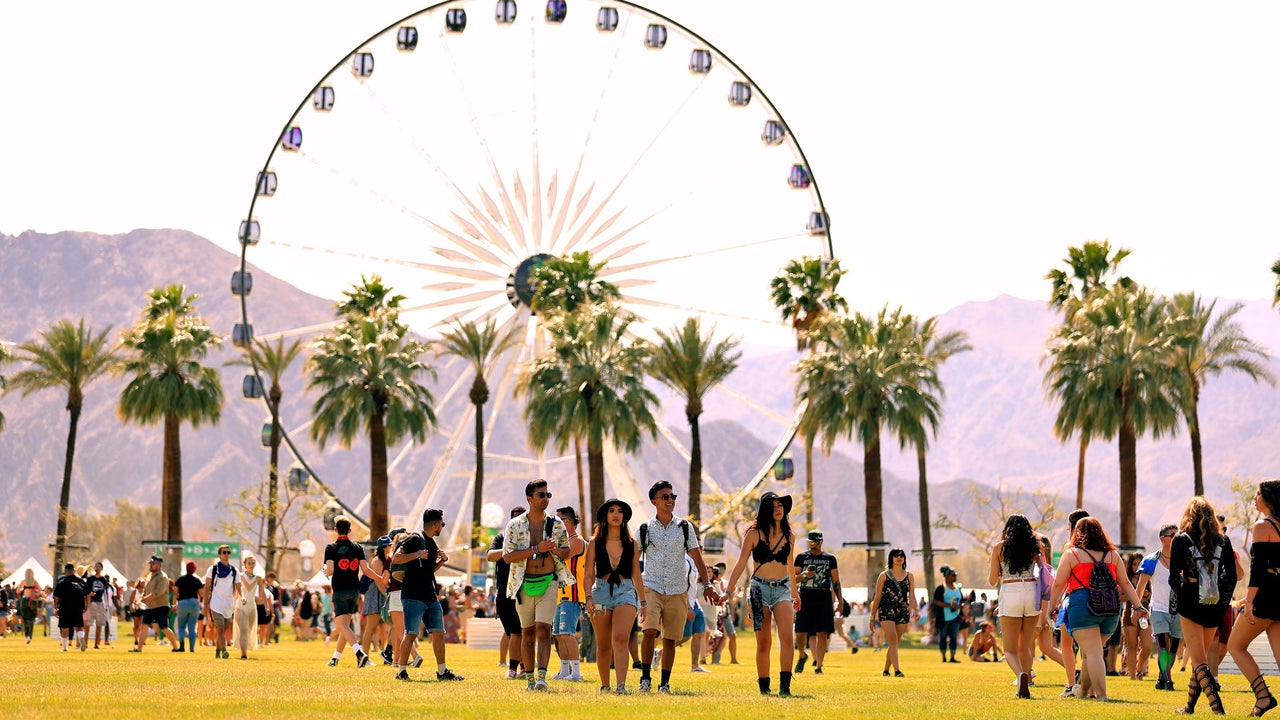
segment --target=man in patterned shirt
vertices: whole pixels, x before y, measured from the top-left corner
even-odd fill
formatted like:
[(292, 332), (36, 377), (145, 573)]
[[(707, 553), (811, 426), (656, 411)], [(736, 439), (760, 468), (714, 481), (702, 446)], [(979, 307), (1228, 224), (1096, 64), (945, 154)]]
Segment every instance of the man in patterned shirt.
[(697, 581), (704, 595), (715, 600), (696, 530), (689, 521), (674, 516), (676, 495), (670, 482), (658, 481), (651, 486), (648, 496), (657, 514), (640, 528), (640, 544), (644, 559), (642, 576), (645, 593), (640, 605), (646, 610), (643, 627), (644, 633), (641, 649), (641, 678), (638, 689), (644, 693), (651, 690), (651, 669), (656, 640), (660, 630), (663, 637), (661, 680), (658, 693), (670, 694), (669, 680), (674, 665), (676, 643), (682, 639), (684, 626), (690, 612), (689, 599), (690, 584), (686, 572), (686, 554), (693, 560), (697, 573)]

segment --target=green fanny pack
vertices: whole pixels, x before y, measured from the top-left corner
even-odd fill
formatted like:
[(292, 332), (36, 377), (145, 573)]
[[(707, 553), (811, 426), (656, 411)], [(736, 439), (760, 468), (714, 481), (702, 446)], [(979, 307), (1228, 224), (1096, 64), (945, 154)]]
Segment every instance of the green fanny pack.
[(554, 573), (547, 573), (549, 574), (534, 576), (526, 576), (521, 587), (527, 597), (539, 597), (545, 594), (547, 590), (552, 584), (554, 580)]

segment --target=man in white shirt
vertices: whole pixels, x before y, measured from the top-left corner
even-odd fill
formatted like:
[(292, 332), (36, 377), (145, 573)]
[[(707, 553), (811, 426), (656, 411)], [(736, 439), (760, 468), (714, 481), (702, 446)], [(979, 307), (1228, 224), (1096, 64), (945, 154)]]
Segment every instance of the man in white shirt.
[(1169, 612), (1170, 585), (1169, 580), (1169, 555), (1173, 539), (1178, 531), (1176, 525), (1168, 524), (1161, 527), (1159, 533), (1161, 549), (1145, 557), (1139, 568), (1139, 578), (1135, 590), (1140, 599), (1149, 582), (1151, 591), (1150, 616), (1151, 630), (1159, 649), (1157, 661), (1159, 675), (1156, 685), (1157, 690), (1176, 690), (1170, 674), (1177, 655), (1178, 647), (1183, 636), (1179, 616)]
[(236, 570), (230, 561), (230, 547), (224, 544), (218, 548), (219, 560), (210, 567), (204, 578), (204, 612), (206, 621), (215, 628), (216, 642), (215, 658), (221, 659), (230, 658), (226, 648), (229, 643), (235, 606), (240, 596), (240, 588)]

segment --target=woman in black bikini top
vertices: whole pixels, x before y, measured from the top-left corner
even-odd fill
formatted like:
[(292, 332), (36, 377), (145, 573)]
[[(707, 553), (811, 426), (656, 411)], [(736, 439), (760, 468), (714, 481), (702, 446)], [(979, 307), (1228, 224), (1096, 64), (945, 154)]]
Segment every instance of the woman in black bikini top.
[[(626, 687), (628, 648), (632, 627), (637, 618), (644, 623), (644, 590), (635, 541), (627, 528), (632, 515), (632, 507), (620, 500), (610, 498), (597, 509), (594, 534), (583, 559), (583, 584), (587, 589), (585, 606), (597, 638), (597, 667), (601, 683), (601, 692), (615, 692), (620, 695), (630, 694)], [(616, 682), (616, 691), (611, 691), (611, 664)]]
[(1265, 632), (1270, 640), (1280, 631), (1280, 522), (1280, 480), (1269, 479), (1261, 482), (1255, 497), (1255, 507), (1264, 516), (1253, 526), (1249, 583), (1243, 611), (1238, 615), (1227, 644), (1230, 653), (1244, 677), (1250, 681), (1256, 702), (1251, 714), (1257, 717), (1277, 706), (1277, 701), (1268, 688), (1257, 662), (1249, 651), (1249, 645), (1258, 635)]

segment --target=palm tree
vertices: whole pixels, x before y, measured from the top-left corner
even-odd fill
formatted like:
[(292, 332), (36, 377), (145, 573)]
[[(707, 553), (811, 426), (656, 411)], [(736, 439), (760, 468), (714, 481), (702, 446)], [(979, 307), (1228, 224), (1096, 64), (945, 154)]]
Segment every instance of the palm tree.
[(1276, 260), (1271, 267), (1271, 271), (1275, 276), (1275, 295), (1273, 299), (1273, 307), (1280, 304), (1280, 260)]
[[(827, 261), (822, 258), (806, 256), (789, 262), (771, 282), (770, 298), (784, 321), (790, 321), (796, 338), (797, 350), (813, 349), (812, 333), (823, 320), (830, 315), (847, 312), (847, 302), (836, 290), (845, 272), (840, 266), (838, 258)], [(798, 429), (805, 442), (805, 461), (806, 491), (811, 501), (807, 506), (806, 521), (811, 528), (814, 524), (813, 451), (815, 429), (806, 407), (806, 415), (802, 417)]]
[(54, 567), (61, 568), (65, 557), (72, 471), (75, 453), (78, 422), (82, 411), (86, 387), (97, 378), (109, 372), (118, 360), (108, 344), (110, 326), (98, 334), (86, 327), (82, 317), (78, 326), (61, 319), (40, 333), (42, 342), (27, 342), (18, 346), (19, 356), (29, 365), (11, 378), (14, 387), (21, 390), (24, 397), (36, 391), (65, 386), (67, 395), (66, 409), (70, 416), (56, 528)]
[[(815, 338), (824, 348), (797, 362), (797, 392), (799, 399), (810, 404), (815, 429), (820, 430), (827, 451), (838, 437), (857, 438), (864, 448), (864, 477), (867, 542), (876, 544), (884, 540), (880, 438), (882, 429), (897, 433), (906, 417), (925, 417), (939, 414), (938, 398), (922, 387), (921, 374), (933, 372), (921, 360), (913, 332), (915, 319), (899, 310), (890, 311), (885, 307), (874, 319), (855, 312), (854, 316), (823, 322), (817, 330)], [(878, 559), (883, 563), (883, 549), (876, 548), (868, 560), (868, 581), (873, 583)]]
[[(11, 355), (3, 343), (0, 343), (0, 368), (12, 360)], [(0, 375), (0, 396), (6, 389), (6, 380), (3, 375)], [(3, 431), (5, 424), (5, 415), (0, 411), (0, 431)]]
[(703, 411), (703, 400), (708, 392), (723, 381), (737, 368), (742, 353), (736, 349), (740, 343), (738, 338), (732, 337), (718, 341), (714, 340), (714, 329), (704, 337), (698, 318), (692, 317), (687, 319), (684, 325), (673, 328), (670, 334), (657, 330), (658, 339), (650, 362), (649, 371), (652, 376), (685, 398), (685, 413), (691, 434), (688, 516), (696, 524), (701, 515), (700, 506), (702, 487), (702, 463), (699, 418)]
[[(1132, 253), (1129, 249), (1117, 248), (1113, 254), (1109, 239), (1101, 242), (1089, 240), (1080, 247), (1069, 247), (1067, 257), (1063, 259), (1067, 269), (1051, 269), (1044, 277), (1051, 282), (1050, 307), (1064, 312), (1064, 321), (1069, 321), (1073, 312), (1094, 290), (1106, 287), (1109, 280), (1120, 286), (1133, 287), (1133, 281), (1126, 276), (1117, 277), (1119, 263)], [(1055, 423), (1055, 434), (1064, 442), (1077, 432), (1080, 436), (1077, 479), (1076, 508), (1082, 507), (1085, 475), (1085, 461), (1088, 447), (1092, 438), (1097, 436), (1087, 407), (1079, 407), (1065, 419), (1061, 415), (1059, 422)]]
[(1194, 495), (1204, 495), (1201, 436), (1198, 407), (1201, 392), (1207, 379), (1228, 370), (1240, 371), (1255, 381), (1262, 380), (1273, 386), (1276, 379), (1265, 363), (1271, 358), (1265, 348), (1249, 339), (1235, 316), (1245, 306), (1236, 302), (1213, 318), (1216, 300), (1205, 306), (1195, 292), (1175, 294), (1168, 306), (1174, 331), (1178, 338), (1177, 362), (1181, 371), (1179, 376), (1186, 384), (1178, 389), (1191, 442), (1194, 476)]
[(430, 351), (426, 344), (408, 337), (408, 328), (399, 320), (397, 296), (392, 297), (376, 276), (347, 291), (349, 301), (337, 307), (345, 319), (315, 341), (313, 353), (307, 362), (308, 389), (321, 392), (313, 405), (314, 420), (309, 435), (322, 448), (335, 434), (341, 446), (348, 449), (362, 431), (368, 434), (370, 445), (370, 504), (369, 533), (374, 538), (388, 531), (388, 476), (387, 447), (407, 437), (421, 443), (436, 423), (431, 392), (418, 380), (435, 375), (434, 371), (422, 358)]
[(909, 445), (915, 447), (918, 469), (918, 496), (921, 525), (925, 578), (934, 578), (933, 549), (931, 535), (926, 456), (930, 437), (936, 437), (942, 414), (940, 401), (945, 397), (945, 391), (937, 372), (939, 366), (955, 354), (973, 350), (964, 331), (938, 332), (937, 318), (932, 317), (921, 323), (914, 323), (911, 333), (918, 348), (913, 352), (917, 360), (912, 365), (917, 374), (915, 382), (922, 394), (934, 394), (938, 400), (936, 404), (920, 403), (903, 407), (897, 430), (900, 446), (903, 450)]
[(271, 416), (271, 424), (266, 551), (266, 572), (275, 572), (278, 552), (276, 541), (279, 518), (279, 497), (278, 486), (279, 464), (279, 447), (283, 438), (279, 420), (279, 409), (283, 394), (281, 378), (301, 353), (302, 345), (301, 340), (294, 340), (286, 346), (284, 338), (280, 336), (274, 344), (258, 339), (244, 348), (243, 355), (227, 362), (229, 366), (249, 367), (270, 380), (270, 386), (267, 397)]
[(520, 381), (517, 391), (526, 397), (525, 415), (531, 444), (540, 448), (552, 441), (558, 452), (566, 451), (571, 437), (586, 438), (591, 507), (598, 507), (605, 501), (603, 451), (607, 439), (626, 452), (638, 451), (643, 433), (656, 438), (657, 426), (653, 411), (657, 404), (656, 395), (644, 385), (643, 377), (651, 352), (647, 342), (627, 339), (627, 330), (635, 318), (613, 305), (583, 305), (579, 311), (551, 319), (545, 326), (550, 337), (550, 354), (535, 361)]
[(1139, 435), (1150, 434), (1154, 439), (1176, 431), (1180, 405), (1175, 391), (1182, 383), (1182, 369), (1176, 361), (1179, 338), (1172, 329), (1165, 303), (1145, 288), (1114, 286), (1098, 289), (1076, 308), (1071, 320), (1059, 328), (1046, 353), (1049, 364), (1044, 383), (1049, 397), (1059, 402), (1058, 422), (1070, 423), (1069, 415), (1086, 406), (1094, 433), (1106, 439), (1118, 437), (1119, 452), (1121, 544), (1132, 544), (1136, 539), (1136, 442)]
[[(121, 367), (123, 374), (130, 379), (120, 395), (118, 413), (122, 420), (148, 425), (162, 422), (164, 430), (162, 482), (162, 534), (169, 543), (180, 543), (183, 538), (182, 513), (182, 480), (180, 426), (185, 421), (198, 429), (203, 422), (218, 423), (223, 402), (223, 391), (217, 370), (202, 364), (209, 351), (220, 344), (220, 338), (206, 325), (194, 306), (196, 295), (187, 295), (183, 285), (176, 284), (150, 290), (139, 320), (123, 333), (120, 345), (127, 355)], [(169, 560), (177, 561), (180, 548), (168, 547)]]
[(593, 263), (589, 252), (581, 251), (566, 257), (549, 257), (530, 272), (530, 282), (534, 289), (531, 307), (539, 315), (577, 312), (582, 307), (614, 302), (621, 298), (621, 291), (614, 285), (598, 278), (606, 263)]
[(482, 325), (472, 321), (457, 324), (442, 334), (441, 345), (438, 352), (457, 356), (469, 363), (475, 373), (468, 397), (474, 406), (475, 444), (476, 456), (473, 495), (471, 538), (473, 548), (479, 543), (484, 482), (484, 447), (485, 431), (483, 409), (490, 396), (490, 389), (485, 377), (496, 360), (519, 340), (518, 327), (514, 325), (505, 332), (501, 332), (492, 318)]

